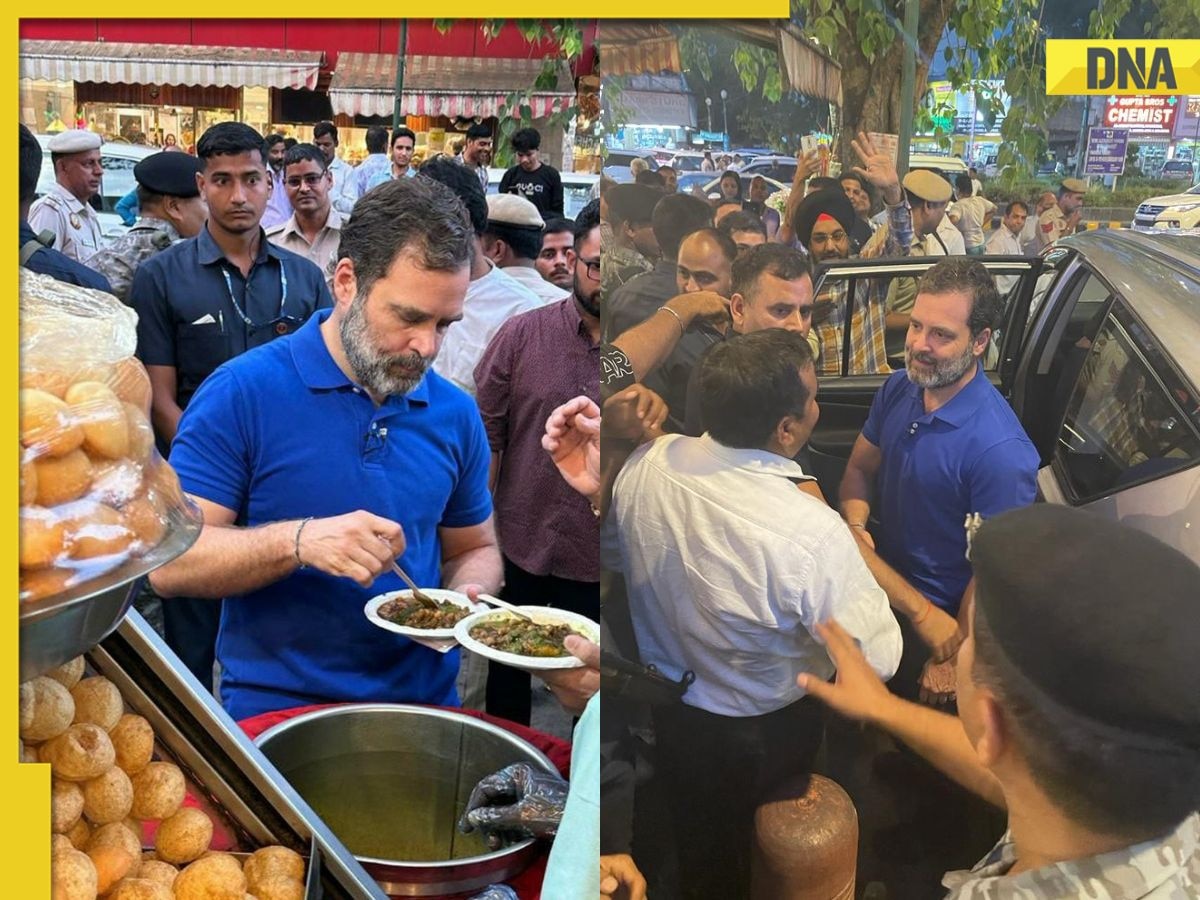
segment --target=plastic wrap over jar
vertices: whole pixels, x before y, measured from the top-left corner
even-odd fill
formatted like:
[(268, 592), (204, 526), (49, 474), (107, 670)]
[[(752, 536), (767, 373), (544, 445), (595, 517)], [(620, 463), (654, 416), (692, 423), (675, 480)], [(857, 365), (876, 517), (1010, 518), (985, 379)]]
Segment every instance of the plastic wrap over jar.
[(150, 417), (151, 382), (135, 355), (137, 315), (113, 296), (21, 270), (20, 289), (20, 594), (22, 602), (34, 601), (80, 587), (148, 554), (162, 540), (174, 518), (199, 519), (194, 506), (185, 500), (174, 472), (156, 451)]

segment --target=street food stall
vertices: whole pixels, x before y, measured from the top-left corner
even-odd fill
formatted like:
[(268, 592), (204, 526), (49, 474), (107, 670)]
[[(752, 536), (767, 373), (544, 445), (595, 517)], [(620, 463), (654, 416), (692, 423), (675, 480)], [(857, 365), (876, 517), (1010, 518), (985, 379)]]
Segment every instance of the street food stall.
[(161, 900), (251, 895), (258, 900), (297, 898), (469, 897), (491, 883), (508, 882), (524, 897), (537, 897), (546, 848), (527, 838), (492, 849), (477, 835), (460, 834), (455, 825), (477, 780), (515, 761), (564, 772), (569, 754), (565, 742), (455, 711), (389, 704), (360, 704), (278, 712), (237, 724), (200, 684), (131, 604), (143, 576), (186, 551), (200, 535), (201, 516), (153, 445), (148, 375), (134, 357), (136, 316), (113, 297), (21, 272), (20, 751), (22, 762), (48, 763), (52, 770), (51, 812), (54, 895), (72, 899)]

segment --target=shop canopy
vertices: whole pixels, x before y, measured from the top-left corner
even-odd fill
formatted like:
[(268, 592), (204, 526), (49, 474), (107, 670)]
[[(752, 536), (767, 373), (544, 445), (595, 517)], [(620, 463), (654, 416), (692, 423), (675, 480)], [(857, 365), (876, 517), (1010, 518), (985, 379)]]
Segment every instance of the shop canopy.
[(323, 52), (191, 45), (39, 40), (21, 40), (20, 45), (20, 77), (30, 79), (118, 84), (183, 85), (225, 87), (316, 88)]
[[(543, 60), (537, 59), (473, 58), (411, 55), (406, 57), (403, 84), (402, 113), (413, 116), (482, 117), (494, 116), (511, 92), (522, 91), (535, 82), (542, 72)], [(391, 116), (393, 112), (397, 63), (397, 55), (344, 52), (339, 55), (329, 88), (330, 98), (334, 112), (352, 116)], [(533, 118), (542, 118), (569, 107), (574, 97), (573, 82), (565, 65), (559, 65), (556, 84), (551, 88), (534, 90), (529, 98)]]
[[(723, 21), (707, 26), (702, 23), (693, 26), (682, 22), (681, 27), (707, 28), (713, 32), (730, 33), (742, 40), (776, 52), (785, 84), (795, 91), (836, 104), (841, 104), (841, 86), (840, 67), (832, 57), (806, 36), (800, 28), (789, 22)], [(649, 22), (600, 22), (598, 38), (602, 53), (601, 69), (605, 76), (674, 73), (682, 71), (677, 35), (664, 26)]]

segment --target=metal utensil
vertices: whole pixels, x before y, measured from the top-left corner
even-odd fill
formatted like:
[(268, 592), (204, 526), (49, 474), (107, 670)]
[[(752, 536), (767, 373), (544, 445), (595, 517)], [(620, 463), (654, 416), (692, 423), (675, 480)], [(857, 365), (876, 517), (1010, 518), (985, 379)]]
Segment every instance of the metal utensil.
[(490, 595), (480, 593), (477, 598), (484, 602), (504, 609), (521, 618), (531, 622), (535, 621), (533, 617), (523, 611), (513, 604)]
[(405, 571), (393, 560), (392, 567), (393, 571), (398, 575), (411, 590), (413, 597), (424, 607), (431, 610), (438, 610), (438, 603), (420, 590), (415, 583)]

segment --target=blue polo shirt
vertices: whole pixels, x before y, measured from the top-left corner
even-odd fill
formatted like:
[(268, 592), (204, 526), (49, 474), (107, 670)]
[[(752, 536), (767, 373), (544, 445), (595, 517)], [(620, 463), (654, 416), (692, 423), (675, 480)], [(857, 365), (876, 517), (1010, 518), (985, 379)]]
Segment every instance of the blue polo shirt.
[[(493, 509), (487, 483), (490, 454), (480, 415), (470, 396), (432, 372), (407, 396), (390, 397), (380, 408), (338, 368), (323, 341), (319, 325), (330, 313), (322, 310), (295, 334), (252, 350), (219, 368), (206, 380), (183, 415), (170, 458), (186, 491), (237, 512), (237, 524), (249, 527), (280, 520), (336, 516), (362, 509), (401, 523), (408, 543), (400, 563), (422, 587), (440, 585), (441, 553), (438, 527), (469, 527), (485, 521)], [(338, 701), (405, 702), (456, 705), (457, 650), (442, 654), (371, 625), (362, 612), (371, 596), (404, 587), (390, 571), (365, 590), (351, 580), (306, 568), (251, 594), (225, 598), (217, 646), (223, 703), (234, 719), (304, 704)]]
[(259, 251), (247, 277), (234, 265), (229, 263), (206, 227), (197, 236), (179, 242), (147, 259), (138, 267), (130, 287), (130, 304), (138, 313), (138, 355), (144, 364), (175, 367), (177, 380), (177, 403), (185, 409), (199, 385), (219, 366), (242, 353), (296, 330), (315, 310), (333, 306), (321, 269), (305, 258), (270, 243), (260, 230)]
[(966, 556), (965, 518), (975, 512), (986, 518), (1035, 502), (1038, 455), (1008, 403), (987, 380), (981, 365), (972, 379), (943, 407), (928, 415), (924, 410), (923, 389), (912, 383), (904, 370), (894, 373), (876, 393), (862, 435), (882, 451), (882, 462), (877, 475), (876, 508), (881, 527), (876, 537), (878, 553), (933, 603), (955, 616), (972, 572)]

